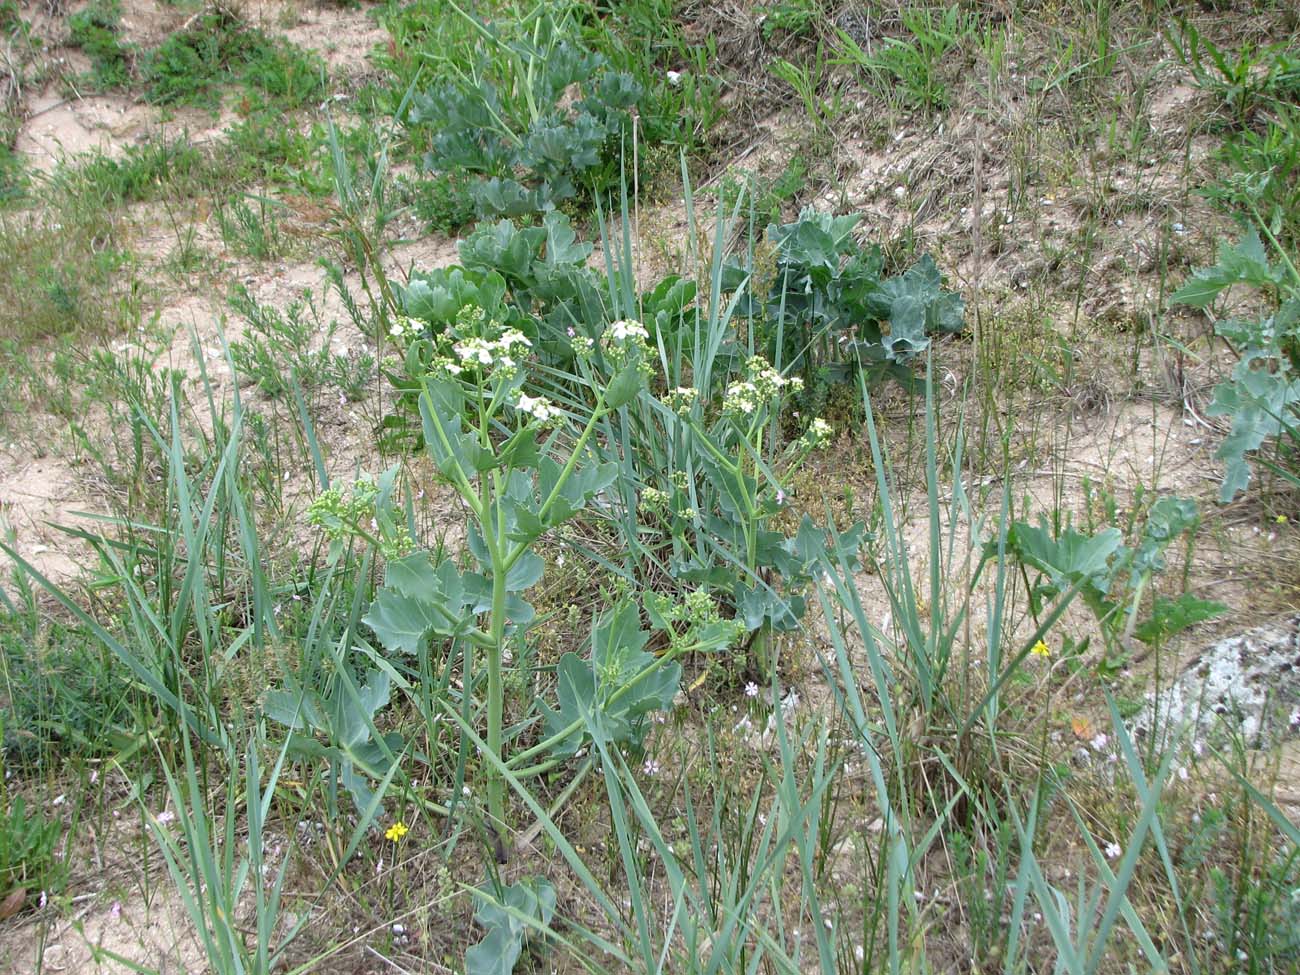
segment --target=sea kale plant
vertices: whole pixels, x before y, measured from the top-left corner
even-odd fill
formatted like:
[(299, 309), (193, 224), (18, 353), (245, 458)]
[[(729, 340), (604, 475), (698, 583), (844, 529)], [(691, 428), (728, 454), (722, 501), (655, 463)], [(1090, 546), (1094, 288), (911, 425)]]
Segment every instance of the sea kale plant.
[(430, 173), (461, 176), (469, 174), (469, 190), (480, 216), (520, 216), (547, 211), (587, 190), (603, 188), (617, 176), (617, 165), (624, 135), (630, 138), (631, 113), (643, 92), (631, 74), (612, 70), (604, 56), (586, 49), (573, 32), (539, 7), (537, 15), (508, 36), (502, 26), (470, 19), (482, 39), (479, 60), (467, 68), (447, 62), (435, 70), (436, 84), (414, 96), (405, 120), (416, 138), (428, 139), (423, 165)]
[[(673, 661), (680, 653), (713, 649), (727, 641), (727, 628), (676, 627), (669, 634), (670, 649), (656, 656), (645, 651), (635, 606), (621, 605), (595, 627), (589, 661), (569, 653), (558, 665), (559, 710), (546, 709), (548, 738), (520, 754), (507, 770), (504, 667), (527, 656), (526, 634), (535, 612), (522, 595), (542, 579), (545, 563), (533, 550), (537, 543), (605, 494), (619, 470), (592, 450), (592, 438), (605, 417), (642, 395), (653, 367), (644, 327), (634, 321), (611, 322), (598, 340), (579, 345), (578, 369), (592, 400), (566, 408), (525, 388), (533, 343), (523, 332), (490, 316), (480, 307), (466, 306), (432, 344), (419, 399), (424, 447), (439, 475), (457, 493), (467, 513), (468, 569), (420, 550), (388, 561), (384, 585), (364, 620), (390, 655), (463, 654), (467, 689), (482, 684), (485, 732), (482, 742), (491, 830), (500, 838), (506, 831), (505, 797), (506, 773), (518, 777), (550, 769), (555, 760), (523, 765), (536, 755), (570, 756), (595, 722), (608, 742), (637, 743), (648, 711), (671, 706), (681, 668)], [(464, 717), (449, 700), (449, 717)]]
[(1270, 464), (1290, 480), (1296, 480), (1294, 450), (1300, 446), (1296, 412), (1300, 399), (1300, 272), (1269, 232), (1280, 260), (1273, 264), (1257, 231), (1249, 230), (1236, 245), (1220, 244), (1216, 266), (1200, 269), (1171, 297), (1171, 302), (1201, 309), (1209, 308), (1236, 286), (1255, 291), (1263, 299), (1264, 311), (1258, 315), (1219, 318), (1214, 331), (1239, 355), (1230, 376), (1217, 385), (1208, 415), (1231, 417), (1231, 431), (1215, 454), (1226, 466), (1219, 500), (1227, 503), (1248, 487), (1252, 474), (1249, 458), (1269, 442), (1277, 441), (1290, 452), (1290, 463)]
[(1125, 532), (1113, 524), (1094, 532), (1078, 530), (1070, 524), (1053, 526), (1044, 518), (1038, 525), (1015, 521), (1002, 539), (990, 542), (985, 554), (992, 556), (1004, 545), (1006, 554), (1021, 566), (1029, 583), (1029, 608), (1036, 622), (1046, 614), (1049, 606), (1067, 595), (1079, 597), (1095, 616), (1106, 646), (1105, 667), (1126, 664), (1134, 638), (1148, 645), (1157, 645), (1191, 626), (1222, 614), (1227, 607), (1185, 592), (1175, 598), (1156, 596), (1146, 610), (1143, 597), (1154, 578), (1166, 568), (1166, 550), (1181, 538), (1190, 538), (1199, 524), (1199, 512), (1194, 500), (1166, 495), (1152, 502), (1139, 531), (1136, 513), (1127, 526), (1136, 544), (1125, 545)]
[[(694, 598), (716, 600), (725, 615), (734, 620), (739, 634), (747, 634), (752, 655), (743, 665), (766, 679), (774, 674), (777, 663), (770, 643), (771, 633), (797, 629), (806, 611), (805, 593), (826, 543), (824, 531), (804, 514), (793, 536), (775, 528), (772, 523), (787, 517), (789, 481), (814, 451), (828, 446), (835, 435), (829, 422), (813, 417), (803, 434), (784, 443), (776, 427), (783, 410), (802, 387), (802, 379), (780, 375), (761, 355), (751, 355), (739, 375), (726, 384), (719, 403), (701, 395), (695, 386), (675, 387), (653, 404), (653, 414), (641, 416), (640, 437), (659, 441), (650, 453), (674, 457), (671, 465), (648, 465), (641, 471), (638, 510), (641, 540), (653, 562), (667, 569), (667, 576), (695, 588)], [(861, 524), (843, 534), (845, 549), (855, 552), (862, 542)]]
[(744, 311), (760, 321), (777, 366), (798, 368), (810, 381), (817, 372), (833, 381), (852, 379), (864, 368), (869, 379), (894, 378), (908, 382), (911, 362), (928, 349), (932, 335), (958, 333), (964, 326), (964, 304), (958, 293), (944, 289), (941, 274), (928, 254), (899, 276), (885, 277), (883, 257), (878, 247), (863, 248), (853, 235), (860, 215), (835, 216), (806, 208), (794, 223), (767, 227), (767, 241), (776, 269), (763, 277), (736, 263), (726, 268), (730, 287), (744, 293)]

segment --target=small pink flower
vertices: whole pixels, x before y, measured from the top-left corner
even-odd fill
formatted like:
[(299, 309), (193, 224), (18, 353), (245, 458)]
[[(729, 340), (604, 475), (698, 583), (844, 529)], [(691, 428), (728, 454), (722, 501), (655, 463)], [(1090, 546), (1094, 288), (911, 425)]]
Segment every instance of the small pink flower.
[(174, 822), (176, 818), (175, 813), (170, 810), (165, 809), (157, 815), (156, 820), (158, 824), (165, 825)]

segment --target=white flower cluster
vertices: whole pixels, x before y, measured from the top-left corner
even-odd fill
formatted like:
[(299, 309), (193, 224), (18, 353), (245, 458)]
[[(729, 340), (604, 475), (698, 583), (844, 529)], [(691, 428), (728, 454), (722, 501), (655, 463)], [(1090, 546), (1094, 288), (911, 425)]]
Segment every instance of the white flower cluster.
[(822, 449), (830, 445), (834, 438), (834, 428), (824, 419), (818, 417), (813, 419), (804, 436), (806, 442), (810, 449)]
[(663, 396), (663, 403), (677, 415), (683, 417), (689, 414), (693, 406), (698, 399), (699, 393), (695, 387), (678, 387)]
[(797, 377), (784, 377), (759, 355), (749, 359), (746, 365), (746, 379), (729, 384), (724, 399), (724, 412), (752, 416), (779, 394), (785, 393), (792, 394), (800, 392), (803, 388), (803, 380)]
[(407, 316), (397, 316), (390, 325), (389, 332), (390, 337), (399, 344), (406, 345), (421, 335), (426, 329), (426, 323)]
[(456, 359), (443, 364), (447, 371), (455, 375), (467, 368), (481, 368), (490, 372), (515, 370), (520, 360), (526, 355), (532, 343), (521, 331), (508, 327), (496, 339), (486, 339), (475, 336), (465, 338), (452, 345)]
[(634, 320), (619, 320), (609, 324), (600, 338), (601, 347), (608, 364), (616, 370), (620, 370), (630, 363), (636, 363), (644, 379), (648, 379), (653, 371), (650, 360), (649, 333), (643, 324)]
[(544, 424), (552, 422), (561, 416), (561, 411), (548, 399), (544, 397), (532, 397), (521, 393), (515, 404), (515, 409), (530, 416), (536, 421)]
[(649, 335), (644, 325), (634, 320), (619, 320), (609, 324), (605, 332), (605, 338), (607, 342), (625, 343), (630, 339), (638, 339), (642, 342), (648, 342)]
[(670, 501), (670, 497), (667, 492), (653, 487), (644, 487), (641, 492), (637, 508), (644, 513), (659, 513), (666, 509)]

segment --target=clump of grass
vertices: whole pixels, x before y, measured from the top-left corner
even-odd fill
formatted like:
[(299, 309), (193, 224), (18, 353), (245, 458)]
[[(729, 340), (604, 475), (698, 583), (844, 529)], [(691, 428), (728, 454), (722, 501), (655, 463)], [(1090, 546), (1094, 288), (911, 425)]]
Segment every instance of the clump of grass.
[(68, 17), (69, 43), (83, 51), (91, 61), (91, 70), (85, 81), (97, 91), (123, 87), (129, 83), (132, 49), (121, 40), (121, 0), (94, 0), (90, 5)]
[(133, 262), (129, 253), (116, 241), (113, 226), (101, 209), (72, 206), (53, 212), (26, 212), (0, 215), (0, 338), (31, 342), (73, 333), (102, 335), (116, 331), (138, 320), (139, 294), (129, 286)]
[(189, 29), (169, 36), (159, 47), (142, 58), (141, 75), (146, 88), (145, 97), (154, 104), (217, 107), (222, 84), (232, 84), (242, 89), (244, 111), (272, 105), (282, 109), (295, 109), (325, 96), (325, 70), (322, 62), (315, 56), (249, 26), (225, 10), (205, 12)]
[(53, 620), (33, 628), (30, 621), (8, 614), (0, 617), (0, 704), (4, 713), (2, 750), (6, 769), (51, 769), (51, 763), (73, 757), (91, 757), (106, 754), (123, 741), (116, 730), (132, 728), (130, 683), (106, 655), (89, 640), (85, 632)]
[(78, 163), (61, 167), (54, 178), (53, 189), (77, 200), (80, 207), (103, 208), (151, 200), (174, 194), (193, 185), (202, 178), (208, 165), (204, 154), (182, 137), (167, 141), (153, 140), (128, 147), (122, 155), (115, 157), (100, 153)]

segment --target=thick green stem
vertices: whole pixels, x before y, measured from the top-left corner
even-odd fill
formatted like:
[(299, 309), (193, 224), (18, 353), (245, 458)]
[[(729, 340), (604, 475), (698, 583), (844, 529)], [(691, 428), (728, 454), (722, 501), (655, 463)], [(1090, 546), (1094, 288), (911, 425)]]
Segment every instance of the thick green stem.
[(506, 827), (504, 811), (504, 782), (496, 770), (498, 764), (502, 759), (502, 731), (504, 704), (502, 675), (501, 670), (505, 625), (506, 573), (495, 550), (496, 539), (492, 539), (493, 555), (498, 564), (493, 567), (490, 631), (493, 646), (488, 650), (488, 689), (487, 744), (494, 760), (493, 767), (489, 770), (488, 803), (492, 825), (499, 835), (503, 835)]
[[(579, 462), (582, 453), (598, 422), (607, 412), (604, 408), (604, 390), (599, 393), (591, 416), (575, 444), (555, 484), (538, 509), (538, 518), (544, 522), (552, 506)], [(528, 551), (532, 543), (528, 541), (519, 541), (504, 559), (503, 565), (507, 571)]]

